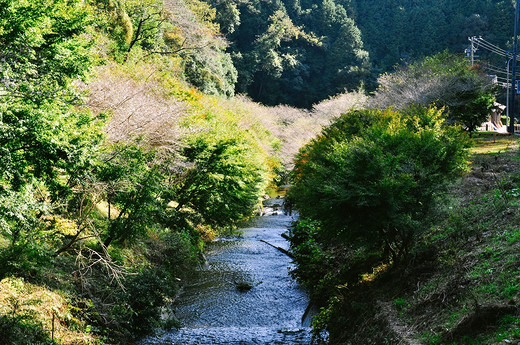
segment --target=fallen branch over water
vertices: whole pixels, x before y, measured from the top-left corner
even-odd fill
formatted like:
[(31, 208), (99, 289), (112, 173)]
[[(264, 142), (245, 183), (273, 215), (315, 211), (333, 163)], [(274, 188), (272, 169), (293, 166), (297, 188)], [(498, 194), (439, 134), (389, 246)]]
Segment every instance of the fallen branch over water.
[(288, 251), (280, 247), (274, 245), (266, 241), (261, 239), (260, 241), (276, 249), (285, 254), (291, 258), (294, 259), (294, 255)]

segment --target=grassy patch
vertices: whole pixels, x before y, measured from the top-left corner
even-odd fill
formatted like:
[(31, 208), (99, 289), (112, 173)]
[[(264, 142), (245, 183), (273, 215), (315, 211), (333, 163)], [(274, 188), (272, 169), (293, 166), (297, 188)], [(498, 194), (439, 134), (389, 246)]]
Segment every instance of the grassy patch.
[(29, 283), (20, 278), (4, 278), (0, 283), (0, 330), (0, 338), (13, 345), (37, 343), (42, 344), (52, 344), (52, 338), (56, 342), (63, 345), (97, 344), (99, 340), (89, 333), (89, 327), (73, 315), (73, 308), (62, 294), (50, 290), (45, 287)]
[(474, 138), (475, 142), (475, 146), (471, 149), (471, 153), (476, 154), (495, 154), (501, 152), (509, 151), (514, 149), (517, 145), (520, 138), (517, 136), (499, 134), (492, 132), (481, 132), (476, 134)]

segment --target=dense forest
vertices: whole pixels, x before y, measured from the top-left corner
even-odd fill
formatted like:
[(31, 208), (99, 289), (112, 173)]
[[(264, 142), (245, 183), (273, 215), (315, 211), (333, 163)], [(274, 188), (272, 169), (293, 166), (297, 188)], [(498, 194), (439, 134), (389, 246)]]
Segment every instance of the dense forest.
[[(406, 338), (434, 345), (464, 339), (473, 345), (471, 330), (482, 323), (493, 327), (483, 342), (519, 336), (516, 303), (520, 286), (517, 266), (520, 237), (513, 221), (518, 213), (518, 182), (514, 158), (479, 156), (469, 151), (477, 129), (495, 105), (497, 90), (489, 78), (460, 54), (468, 45), (467, 36), (480, 35), (505, 48), (510, 45), (513, 1), (386, 1), (326, 0), (314, 3), (308, 1), (96, 0), (0, 0), (0, 342), (11, 344), (129, 344), (159, 329), (180, 326), (169, 307), (188, 277), (204, 262), (204, 247), (217, 236), (232, 233), (240, 221), (250, 218), (261, 205), (266, 192), (288, 182), (294, 185), (288, 197), (302, 215), (288, 235), (297, 267), (293, 272), (320, 310), (313, 323), (317, 342), (329, 331), (331, 343), (402, 343)], [(434, 326), (424, 324), (425, 310), (433, 310)], [(473, 181), (483, 188), (466, 195)]]
[[(481, 36), (506, 50), (511, 47), (511, 34), (514, 12), (512, 1), (435, 1), (336, 1), (332, 0), (316, 1), (277, 0), (273, 1), (224, 1), (210, 2), (217, 10), (216, 18), (230, 44), (227, 48), (238, 71), (237, 92), (246, 93), (256, 101), (271, 105), (288, 104), (300, 107), (309, 107), (321, 100), (346, 90), (351, 91), (363, 86), (370, 91), (377, 86), (376, 79), (381, 74), (446, 49), (462, 54), (469, 44), (468, 36)], [(487, 59), (486, 52), (479, 51), (479, 55)]]

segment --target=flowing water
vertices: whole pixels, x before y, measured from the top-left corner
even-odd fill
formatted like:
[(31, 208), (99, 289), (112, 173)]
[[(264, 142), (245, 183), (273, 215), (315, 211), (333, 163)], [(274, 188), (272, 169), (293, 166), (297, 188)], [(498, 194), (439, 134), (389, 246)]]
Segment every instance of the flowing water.
[[(311, 337), (308, 328), (302, 325), (302, 319), (309, 301), (306, 295), (289, 275), (289, 270), (292, 266), (290, 257), (263, 241), (288, 250), (288, 242), (280, 235), (286, 231), (293, 218), (276, 209), (277, 199), (267, 200), (275, 208), (266, 208), (266, 214), (256, 218), (242, 230), (242, 235), (232, 238), (223, 238), (216, 241), (209, 246), (207, 254), (208, 265), (200, 270), (186, 286), (173, 307), (183, 327), (160, 336), (145, 339), (141, 345), (185, 345), (198, 344), (202, 345), (233, 344), (239, 345), (262, 344), (302, 345), (311, 343)], [(252, 288), (239, 290), (240, 285)]]

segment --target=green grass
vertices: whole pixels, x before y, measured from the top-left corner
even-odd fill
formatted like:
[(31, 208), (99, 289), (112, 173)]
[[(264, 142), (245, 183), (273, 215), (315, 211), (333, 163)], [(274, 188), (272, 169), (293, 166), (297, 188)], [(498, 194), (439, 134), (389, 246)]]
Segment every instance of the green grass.
[(520, 317), (511, 315), (507, 315), (502, 318), (500, 325), (500, 329), (496, 332), (495, 337), (495, 341), (503, 341), (507, 339), (511, 340), (512, 339), (516, 339), (520, 338)]
[(520, 138), (517, 136), (499, 134), (492, 132), (480, 132), (475, 134), (474, 138), (475, 146), (470, 149), (471, 154), (496, 154), (502, 152), (509, 151), (516, 147)]

